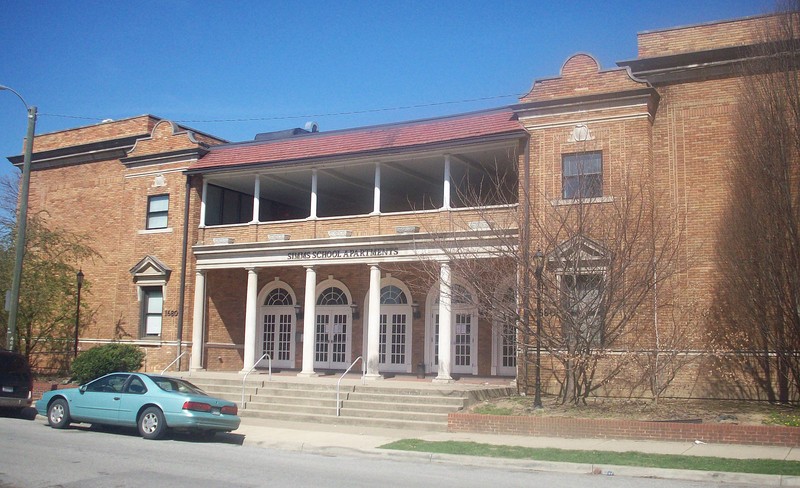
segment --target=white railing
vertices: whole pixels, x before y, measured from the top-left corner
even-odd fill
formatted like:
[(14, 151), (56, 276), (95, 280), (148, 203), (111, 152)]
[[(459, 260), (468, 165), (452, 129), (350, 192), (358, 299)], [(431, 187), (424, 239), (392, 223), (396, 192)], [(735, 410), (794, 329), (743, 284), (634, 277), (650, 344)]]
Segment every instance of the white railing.
[(268, 360), (269, 374), (268, 381), (272, 381), (271, 357), (268, 353), (264, 353), (254, 364), (245, 374), (243, 379), (242, 388), (242, 394), (241, 399), (240, 408), (244, 408), (245, 400), (245, 385), (247, 377), (256, 367), (263, 359), (267, 358)]
[(189, 351), (184, 351), (176, 358), (165, 368), (161, 371), (162, 376), (173, 364), (174, 364), (179, 361), (181, 357), (187, 353)]
[[(340, 384), (345, 375), (352, 369), (359, 360), (362, 360), (362, 356), (355, 359), (343, 374), (342, 374), (337, 382), (336, 395), (336, 417), (340, 416), (340, 406), (341, 408), (340, 399)], [(363, 382), (365, 371), (363, 360), (362, 363), (362, 382)]]

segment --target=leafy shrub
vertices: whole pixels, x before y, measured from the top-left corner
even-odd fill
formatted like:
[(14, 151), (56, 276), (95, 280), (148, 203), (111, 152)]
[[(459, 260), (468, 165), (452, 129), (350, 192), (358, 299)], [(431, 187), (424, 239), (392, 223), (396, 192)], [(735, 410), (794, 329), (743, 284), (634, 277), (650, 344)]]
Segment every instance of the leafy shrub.
[(72, 367), (73, 380), (82, 384), (109, 373), (124, 371), (135, 371), (141, 368), (145, 356), (144, 352), (135, 345), (127, 344), (112, 343), (106, 345), (95, 347), (79, 354), (73, 362)]

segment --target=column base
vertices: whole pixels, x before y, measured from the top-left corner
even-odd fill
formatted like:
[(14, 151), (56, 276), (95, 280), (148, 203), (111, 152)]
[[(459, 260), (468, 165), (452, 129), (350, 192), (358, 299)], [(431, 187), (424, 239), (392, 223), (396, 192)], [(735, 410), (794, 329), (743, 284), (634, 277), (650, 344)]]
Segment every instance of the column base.
[(380, 374), (366, 374), (362, 376), (362, 379), (366, 381), (372, 381), (383, 380), (384, 376)]
[(316, 372), (302, 372), (302, 371), (297, 374), (297, 377), (306, 378), (312, 378), (317, 377), (320, 375)]
[(431, 381), (434, 383), (443, 384), (447, 384), (454, 383), (455, 381), (452, 377), (446, 376), (448, 377), (443, 377), (437, 376)]
[(202, 367), (190, 367), (189, 370), (191, 372), (201, 372), (206, 371), (206, 369)]

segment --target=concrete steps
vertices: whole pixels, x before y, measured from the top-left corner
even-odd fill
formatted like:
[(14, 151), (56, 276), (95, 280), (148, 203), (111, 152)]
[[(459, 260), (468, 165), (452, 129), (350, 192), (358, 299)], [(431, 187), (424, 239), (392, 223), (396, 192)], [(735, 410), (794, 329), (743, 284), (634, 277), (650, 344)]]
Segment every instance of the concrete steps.
[(336, 382), (328, 378), (318, 380), (294, 381), (283, 379), (269, 381), (261, 377), (247, 380), (244, 390), (244, 401), (242, 405), (242, 380), (235, 377), (229, 378), (193, 376), (187, 378), (210, 395), (236, 402), (240, 406), (239, 416), (302, 422), (311, 422), (395, 428), (424, 431), (446, 431), (448, 413), (456, 412), (475, 402), (488, 397), (503, 396), (511, 393), (510, 388), (473, 386), (468, 388), (451, 388), (425, 383), (421, 385), (377, 382), (365, 384), (352, 380), (340, 387), (340, 416), (336, 417)]

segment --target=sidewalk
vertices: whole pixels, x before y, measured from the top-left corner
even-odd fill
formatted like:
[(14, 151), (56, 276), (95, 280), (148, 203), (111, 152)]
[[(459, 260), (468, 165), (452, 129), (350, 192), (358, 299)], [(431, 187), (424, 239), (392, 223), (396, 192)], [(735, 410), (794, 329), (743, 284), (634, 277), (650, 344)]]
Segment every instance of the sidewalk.
[(352, 454), (421, 462), (450, 463), (478, 466), (493, 466), (526, 470), (583, 473), (597, 473), (639, 477), (654, 477), (687, 480), (750, 484), (756, 486), (800, 486), (800, 477), (787, 477), (738, 473), (727, 473), (617, 466), (546, 462), (408, 452), (378, 449), (382, 445), (402, 439), (419, 439), (427, 441), (470, 441), (480, 443), (538, 448), (547, 447), (573, 450), (634, 451), (645, 453), (702, 456), (741, 459), (771, 459), (800, 461), (800, 448), (722, 444), (702, 444), (683, 442), (640, 441), (604, 439), (576, 439), (466, 433), (428, 432), (370, 428), (354, 426), (287, 422), (244, 417), (237, 433), (244, 436), (244, 445), (329, 455)]

